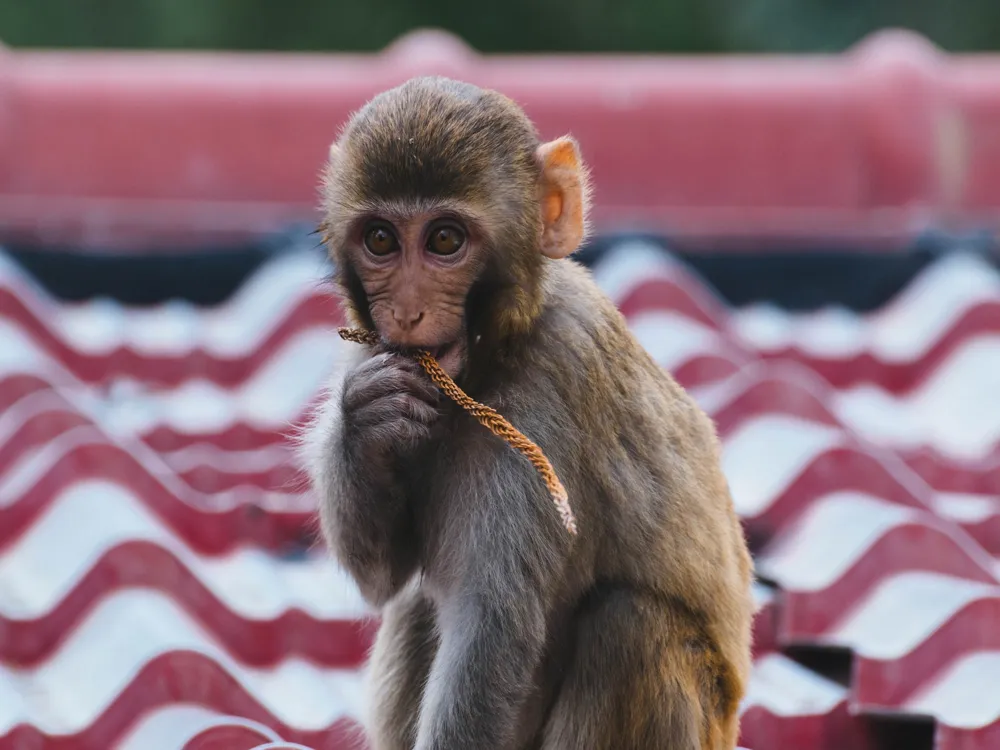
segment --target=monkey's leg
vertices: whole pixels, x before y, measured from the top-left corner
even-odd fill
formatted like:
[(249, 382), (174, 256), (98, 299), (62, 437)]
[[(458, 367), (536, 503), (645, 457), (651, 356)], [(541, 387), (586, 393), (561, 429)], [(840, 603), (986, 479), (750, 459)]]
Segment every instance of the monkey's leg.
[(581, 614), (577, 622), (575, 650), (544, 729), (541, 750), (732, 750), (738, 735), (737, 701), (721, 701), (719, 694), (725, 679), (718, 674), (717, 658), (702, 648), (704, 637), (684, 615), (657, 598), (618, 588), (599, 594)]
[(383, 608), (381, 625), (374, 643), (368, 667), (369, 671), (368, 682), (369, 711), (368, 732), (372, 750), (412, 750), (415, 742), (417, 723), (426, 679), (438, 647), (433, 605), (415, 586), (403, 592)]

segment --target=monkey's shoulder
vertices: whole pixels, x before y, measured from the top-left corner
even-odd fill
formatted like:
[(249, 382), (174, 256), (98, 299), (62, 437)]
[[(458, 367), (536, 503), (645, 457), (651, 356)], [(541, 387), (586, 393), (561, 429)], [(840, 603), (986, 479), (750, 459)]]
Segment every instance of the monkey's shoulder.
[(543, 311), (538, 322), (533, 365), (550, 372), (555, 379), (568, 382), (573, 386), (589, 387), (610, 405), (621, 406), (637, 394), (653, 394), (667, 401), (690, 407), (693, 403), (689, 396), (670, 374), (653, 359), (636, 338), (623, 314), (593, 278), (590, 271), (574, 261), (564, 260), (554, 264), (546, 279)]
[(532, 380), (528, 410), (539, 413), (561, 408), (567, 411), (567, 421), (599, 440), (623, 439), (650, 447), (650, 460), (665, 461), (664, 453), (699, 454), (695, 460), (709, 459), (719, 450), (714, 424), (688, 392), (641, 346), (618, 308), (593, 279), (589, 270), (572, 261), (559, 261), (547, 281), (546, 305), (538, 323), (538, 341), (532, 367), (523, 376)]

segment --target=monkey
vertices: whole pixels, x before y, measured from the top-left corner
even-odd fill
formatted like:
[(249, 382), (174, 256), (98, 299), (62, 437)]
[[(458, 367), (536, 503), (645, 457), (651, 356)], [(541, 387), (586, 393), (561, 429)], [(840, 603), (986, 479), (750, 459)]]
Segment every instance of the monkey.
[[(719, 441), (711, 419), (634, 338), (622, 314), (573, 255), (590, 233), (591, 178), (577, 141), (571, 134), (543, 142), (521, 106), (497, 91), (442, 77), (416, 77), (376, 95), (351, 115), (333, 141), (320, 179), (320, 231), (333, 267), (332, 281), (349, 324), (378, 334), (378, 345), (355, 345), (333, 376), (303, 434), (301, 455), (316, 496), (322, 539), (380, 617), (366, 665), (367, 709), (362, 726), (372, 750), (732, 750), (739, 735), (739, 709), (751, 667), (752, 561), (721, 466)], [(427, 350), (471, 397), (496, 409), (544, 451), (568, 492), (579, 530), (569, 534), (530, 462), (442, 395), (410, 355)]]

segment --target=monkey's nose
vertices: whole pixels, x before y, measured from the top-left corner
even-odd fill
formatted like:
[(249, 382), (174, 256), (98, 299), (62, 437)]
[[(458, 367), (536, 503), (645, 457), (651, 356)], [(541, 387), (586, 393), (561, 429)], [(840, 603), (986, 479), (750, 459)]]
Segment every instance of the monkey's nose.
[(393, 309), (393, 318), (402, 330), (406, 331), (410, 331), (420, 323), (424, 316), (424, 312), (403, 312)]

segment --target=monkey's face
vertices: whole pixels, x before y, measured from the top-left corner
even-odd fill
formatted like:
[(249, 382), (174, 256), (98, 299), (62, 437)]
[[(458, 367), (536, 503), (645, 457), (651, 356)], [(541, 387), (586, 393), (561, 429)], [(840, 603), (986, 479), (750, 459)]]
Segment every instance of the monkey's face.
[(574, 251), (584, 238), (588, 183), (575, 141), (565, 137), (541, 144), (530, 121), (513, 102), (497, 93), (443, 78), (415, 79), (376, 97), (355, 115), (331, 150), (323, 182), (323, 234), (337, 265), (336, 279), (353, 323), (377, 330), (384, 340), (401, 347), (429, 349), (453, 378), (466, 365), (470, 339), (496, 343), (529, 330), (540, 311), (545, 258), (560, 259)]
[(482, 233), (473, 219), (454, 209), (418, 210), (397, 207), (360, 218), (355, 222), (346, 242), (350, 260), (363, 288), (371, 321), (385, 340), (399, 347), (429, 350), (453, 378), (462, 370), (466, 352), (466, 302), (470, 288), (482, 267)]

